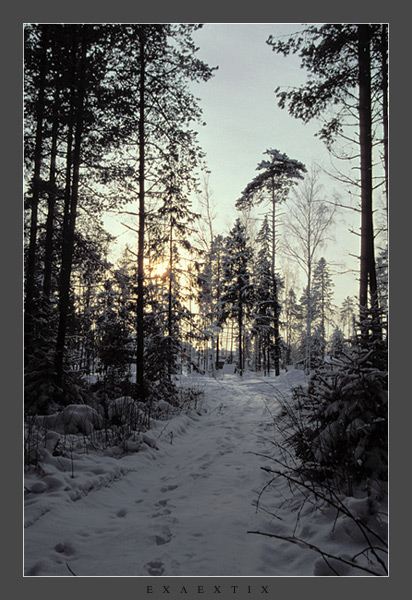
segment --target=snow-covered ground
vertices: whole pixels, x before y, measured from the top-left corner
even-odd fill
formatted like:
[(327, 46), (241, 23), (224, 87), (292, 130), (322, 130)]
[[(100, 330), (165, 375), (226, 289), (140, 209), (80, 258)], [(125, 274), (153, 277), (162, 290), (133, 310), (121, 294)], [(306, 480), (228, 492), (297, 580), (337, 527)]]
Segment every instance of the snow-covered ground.
[[(269, 475), (260, 468), (269, 462), (258, 453), (273, 452), (271, 416), (278, 408), (277, 394), (289, 395), (291, 386), (304, 379), (303, 372), (292, 370), (276, 378), (226, 375), (216, 380), (204, 377), (205, 394), (201, 410), (175, 416), (167, 421), (158, 421), (138, 451), (119, 457), (75, 446), (70, 456), (51, 457), (44, 464), (44, 474), (27, 473), (25, 480), (26, 495), (24, 540), (26, 576), (199, 576), (308, 576), (325, 574), (324, 562), (316, 551), (284, 541), (247, 532), (252, 531), (293, 534), (297, 515), (293, 510), (283, 511), (281, 522), (263, 510), (256, 511), (256, 503)], [(333, 515), (314, 516), (312, 507), (306, 506), (299, 516), (305, 538), (335, 554), (355, 554), (361, 541), (342, 525), (330, 533)], [(278, 500), (288, 495), (287, 483), (277, 482), (276, 492), (267, 491), (261, 499), (263, 509), (268, 499)], [(362, 575), (366, 573), (349, 571), (341, 574)]]

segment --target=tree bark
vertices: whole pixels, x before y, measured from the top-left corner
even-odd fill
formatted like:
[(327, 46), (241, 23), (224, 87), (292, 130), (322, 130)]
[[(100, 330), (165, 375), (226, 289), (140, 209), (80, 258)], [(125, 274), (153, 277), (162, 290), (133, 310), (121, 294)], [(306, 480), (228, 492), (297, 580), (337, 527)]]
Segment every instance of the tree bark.
[(56, 88), (53, 113), (52, 135), (51, 146), (51, 151), (49, 177), (48, 210), (46, 225), (45, 252), (44, 265), (43, 294), (46, 299), (50, 299), (51, 289), (52, 266), (53, 248), (54, 214), (56, 199), (56, 165), (57, 149), (58, 127), (59, 97), (59, 89)]
[(307, 304), (306, 327), (306, 333), (305, 370), (308, 375), (311, 369), (311, 342), (312, 320), (312, 288), (311, 284), (312, 278), (312, 272), (311, 263), (309, 259), (308, 265), (307, 286)]
[(36, 274), (37, 233), (38, 227), (38, 207), (40, 195), (40, 175), (42, 159), (43, 126), (45, 103), (45, 91), (47, 59), (48, 29), (48, 25), (42, 25), (42, 32), (41, 53), (39, 75), (38, 94), (36, 110), (36, 126), (34, 160), (34, 171), (32, 189), (31, 209), (30, 232), (27, 260), (25, 291), (25, 343), (26, 351), (28, 351), (32, 340), (34, 309), (35, 282)]
[[(368, 290), (370, 294), (371, 307), (376, 307), (377, 299), (377, 288), (374, 247), (372, 192), (372, 134), (371, 93), (370, 25), (358, 25), (359, 90), (359, 117), (360, 151), (361, 193), (361, 242), (359, 299), (360, 307), (360, 319), (362, 323), (368, 308)], [(368, 333), (363, 330), (363, 334)]]
[(384, 156), (385, 181), (386, 203), (387, 221), (388, 219), (388, 211), (389, 193), (388, 170), (388, 156), (389, 152), (388, 147), (389, 127), (388, 120), (388, 42), (387, 25), (383, 24), (382, 27), (381, 54), (382, 60), (382, 94), (383, 116), (383, 134)]
[[(171, 342), (173, 334), (173, 265), (173, 221), (171, 216), (170, 222), (169, 237), (169, 270), (168, 293), (168, 323), (167, 327), (169, 340)], [(168, 370), (169, 380), (171, 380), (173, 372), (173, 366), (174, 358), (171, 351), (172, 343), (169, 347), (168, 366)]]
[[(70, 188), (66, 200), (70, 199), (65, 221), (64, 226), (62, 245), (62, 260), (60, 278), (59, 321), (56, 348), (55, 366), (56, 370), (56, 382), (59, 387), (63, 387), (64, 359), (65, 345), (70, 295), (70, 281), (73, 257), (75, 227), (78, 198), (79, 175), (81, 156), (81, 146), (83, 130), (83, 119), (85, 92), (86, 57), (87, 45), (87, 24), (80, 27), (82, 33), (80, 55), (77, 59), (78, 32), (76, 26), (73, 33), (73, 51), (74, 69), (73, 88), (77, 90), (75, 96), (73, 120), (74, 124), (74, 145), (72, 159), (73, 169)], [(71, 140), (69, 131), (68, 148), (68, 156), (67, 175), (70, 171)]]
[(243, 346), (242, 342), (243, 338), (243, 316), (242, 303), (241, 298), (239, 303), (238, 320), (238, 337), (239, 359), (239, 370), (240, 376), (243, 376)]
[[(271, 269), (272, 282), (274, 299), (274, 360), (275, 376), (280, 376), (280, 342), (279, 319), (279, 309), (277, 283), (275, 271), (275, 264), (276, 242), (275, 234), (276, 220), (276, 210), (275, 187), (274, 179), (272, 176), (272, 246)], [(268, 353), (268, 366), (267, 364), (268, 374), (270, 374), (270, 356)]]
[(136, 369), (136, 381), (138, 389), (138, 394), (141, 400), (145, 401), (144, 370), (144, 248), (145, 226), (145, 67), (145, 34), (142, 27), (139, 32), (140, 62), (139, 103), (139, 211), (138, 242), (137, 277), (138, 281), (137, 290), (137, 306), (136, 304), (137, 332)]

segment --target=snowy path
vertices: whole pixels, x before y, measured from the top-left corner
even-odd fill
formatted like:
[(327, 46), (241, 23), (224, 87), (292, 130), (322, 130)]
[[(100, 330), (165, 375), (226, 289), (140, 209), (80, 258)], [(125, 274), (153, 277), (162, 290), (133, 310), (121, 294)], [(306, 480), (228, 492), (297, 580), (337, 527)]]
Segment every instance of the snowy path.
[[(263, 422), (269, 418), (265, 405), (265, 397), (271, 397), (272, 406), (276, 405), (270, 386), (262, 379), (240, 379), (226, 375), (223, 381), (208, 381), (204, 405), (208, 413), (195, 418), (177, 417), (173, 439), (166, 433), (174, 427), (173, 418), (159, 440), (159, 449), (129, 455), (117, 461), (124, 467), (118, 478), (99, 487), (91, 487), (90, 492), (76, 500), (65, 498), (61, 488), (49, 494), (48, 503), (38, 495), (33, 497), (26, 508), (25, 551), (25, 574), (30, 575), (69, 575), (69, 567), (78, 576), (253, 576), (287, 574), (292, 565), (289, 552), (300, 552), (303, 563), (298, 567), (310, 574), (313, 560), (304, 558), (305, 552), (285, 546), (262, 536), (248, 534), (247, 530), (266, 528), (271, 519), (263, 513), (257, 513), (253, 505), (265, 481), (261, 467), (262, 459), (253, 454), (263, 449), (259, 442)], [(277, 380), (280, 387), (288, 385), (286, 373)], [(97, 465), (104, 466), (103, 456)], [(93, 473), (102, 473), (97, 467)]]

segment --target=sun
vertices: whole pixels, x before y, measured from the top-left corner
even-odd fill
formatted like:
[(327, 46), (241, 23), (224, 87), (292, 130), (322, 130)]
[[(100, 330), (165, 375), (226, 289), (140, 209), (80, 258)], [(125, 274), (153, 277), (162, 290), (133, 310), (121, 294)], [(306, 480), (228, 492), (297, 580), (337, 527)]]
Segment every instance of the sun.
[(169, 269), (169, 265), (167, 261), (157, 261), (151, 263), (147, 265), (146, 270), (150, 278), (159, 279), (164, 279), (167, 274)]

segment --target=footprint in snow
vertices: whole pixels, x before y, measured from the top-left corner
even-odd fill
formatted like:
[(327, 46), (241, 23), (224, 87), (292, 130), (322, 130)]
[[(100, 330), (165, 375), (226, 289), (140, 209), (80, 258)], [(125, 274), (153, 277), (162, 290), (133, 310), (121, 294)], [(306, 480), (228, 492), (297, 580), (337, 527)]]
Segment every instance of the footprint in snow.
[(151, 518), (156, 518), (162, 516), (166, 516), (171, 514), (171, 510), (165, 508), (162, 510), (160, 510), (156, 512), (151, 515)]
[(65, 554), (67, 556), (72, 556), (76, 552), (74, 547), (73, 546), (73, 545), (68, 542), (62, 542), (57, 544), (54, 548), (55, 551), (61, 554)]
[(161, 500), (155, 504), (156, 508), (157, 506), (161, 506), (165, 507), (168, 504), (169, 500), (170, 499), (165, 499)]
[(172, 538), (172, 533), (168, 527), (167, 526), (162, 529), (162, 530), (160, 534), (155, 536), (156, 545), (162, 545), (166, 544), (170, 542)]
[(196, 479), (203, 478), (207, 478), (211, 475), (208, 474), (192, 473), (191, 472), (190, 477), (191, 477), (196, 480)]
[(161, 561), (157, 560), (153, 560), (145, 565), (145, 567), (149, 574), (153, 576), (161, 576), (164, 572), (164, 565)]
[(162, 493), (166, 493), (167, 491), (171, 491), (176, 489), (177, 487), (178, 489), (178, 485), (171, 484), (162, 487), (161, 490)]

